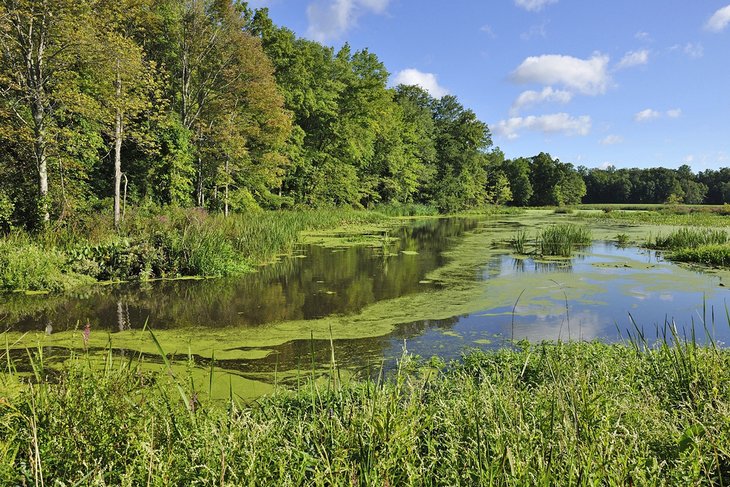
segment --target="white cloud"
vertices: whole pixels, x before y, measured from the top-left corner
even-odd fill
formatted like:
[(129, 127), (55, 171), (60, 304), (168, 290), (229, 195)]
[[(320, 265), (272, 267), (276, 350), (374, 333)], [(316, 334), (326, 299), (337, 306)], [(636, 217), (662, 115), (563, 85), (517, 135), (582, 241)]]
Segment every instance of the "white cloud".
[(547, 37), (547, 29), (548, 21), (543, 21), (542, 23), (535, 25), (531, 26), (528, 31), (524, 32), (520, 34), (520, 38), (524, 41), (528, 41), (534, 38), (543, 38), (543, 39)]
[(528, 57), (522, 63), (512, 74), (513, 81), (520, 83), (538, 83), (544, 85), (562, 85), (568, 89), (591, 95), (601, 94), (605, 92), (611, 81), (607, 69), (609, 57), (601, 54), (595, 54), (589, 59), (581, 59), (564, 55), (545, 55)]
[(656, 110), (648, 108), (639, 112), (634, 115), (634, 120), (637, 122), (646, 122), (664, 117), (675, 119), (680, 117), (683, 111), (679, 108), (670, 109), (665, 112), (661, 112)]
[(493, 28), (488, 24), (484, 24), (480, 29), (480, 31), (486, 33), (490, 38), (494, 39), (497, 37), (493, 30)]
[(434, 98), (440, 98), (450, 93), (446, 89), (439, 85), (435, 74), (422, 72), (416, 69), (411, 68), (405, 69), (396, 74), (394, 81), (394, 85), (415, 85), (419, 86), (430, 93)]
[(515, 117), (497, 122), (493, 127), (495, 133), (508, 139), (514, 139), (518, 137), (520, 131), (527, 130), (538, 131), (547, 134), (579, 135), (583, 136), (589, 134), (591, 127), (591, 118), (588, 116), (573, 117), (566, 113), (551, 114), (538, 116)]
[(634, 37), (638, 40), (645, 42), (649, 42), (653, 40), (652, 39), (649, 33), (642, 31), (640, 31), (636, 33)]
[(308, 30), (308, 36), (320, 42), (339, 37), (355, 24), (362, 15), (369, 12), (379, 14), (383, 13), (391, 0), (316, 0), (307, 6), (307, 15), (309, 23)]
[(716, 11), (707, 22), (705, 26), (706, 29), (713, 32), (719, 32), (725, 29), (730, 22), (730, 5), (721, 8)]
[(634, 120), (637, 122), (644, 122), (656, 119), (660, 117), (661, 113), (655, 110), (651, 109), (646, 109), (639, 112), (634, 115)]
[(540, 10), (547, 5), (557, 3), (559, 0), (514, 0), (515, 4), (520, 7), (528, 11), (535, 12)]
[(684, 53), (691, 58), (695, 58), (695, 59), (703, 57), (704, 53), (704, 49), (701, 43), (688, 43), (684, 46), (683, 51)]
[(564, 104), (569, 103), (572, 99), (573, 95), (571, 92), (563, 90), (556, 90), (551, 87), (545, 87), (541, 92), (529, 90), (520, 94), (511, 107), (510, 114), (513, 116), (517, 115), (522, 108), (533, 105), (545, 102), (555, 102)]
[(643, 50), (627, 52), (618, 64), (616, 69), (623, 69), (639, 65), (644, 65), (648, 63), (649, 57), (649, 52), (647, 49), (643, 49)]
[(623, 138), (621, 136), (617, 135), (608, 135), (598, 142), (602, 145), (614, 145), (623, 142)]

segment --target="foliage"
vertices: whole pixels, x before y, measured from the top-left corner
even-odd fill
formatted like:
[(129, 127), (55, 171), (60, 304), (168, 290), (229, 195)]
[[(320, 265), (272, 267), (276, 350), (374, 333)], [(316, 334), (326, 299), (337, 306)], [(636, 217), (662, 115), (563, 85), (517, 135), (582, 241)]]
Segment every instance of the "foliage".
[(339, 383), (336, 369), (322, 381), (312, 381), (293, 392), (283, 392), (246, 407), (233, 398), (218, 404), (206, 400), (206, 388), (191, 388), (184, 369), (165, 360), (164, 371), (155, 372), (138, 360), (107, 355), (98, 366), (90, 365), (94, 355), (74, 357), (65, 371), (50, 375), (40, 355), (31, 353), (35, 384), (26, 386), (9, 374), (0, 376), (3, 405), (0, 409), (0, 472), (2, 484), (39, 484), (43, 478), (68, 483), (130, 485), (153, 483), (175, 484), (378, 485), (472, 485), (492, 483), (503, 485), (573, 485), (585, 482), (604, 485), (720, 485), (730, 481), (727, 418), (730, 401), (729, 350), (682, 342), (648, 347), (638, 341), (610, 346), (598, 343), (523, 344), (515, 350), (468, 353), (462, 361), (445, 367), (434, 360), (429, 373), (411, 356), (403, 355), (392, 378)]
[(730, 267), (730, 245), (726, 244), (710, 244), (708, 245), (699, 245), (695, 247), (687, 247), (678, 249), (670, 254), (670, 259), (682, 262), (688, 262), (711, 266)]
[[(271, 261), (276, 255), (292, 251), (302, 231), (381, 222), (387, 217), (379, 213), (340, 209), (330, 209), (302, 211), (256, 211), (225, 217), (219, 214), (211, 215), (200, 209), (176, 209), (161, 213), (153, 207), (150, 214), (143, 210), (132, 211), (117, 233), (105, 215), (79, 222), (77, 226), (51, 230), (35, 235), (17, 233), (0, 240), (0, 290), (33, 290), (60, 291), (99, 280), (142, 280), (188, 276), (229, 276), (249, 271), (255, 265)], [(416, 207), (412, 209), (427, 212), (428, 208)]]

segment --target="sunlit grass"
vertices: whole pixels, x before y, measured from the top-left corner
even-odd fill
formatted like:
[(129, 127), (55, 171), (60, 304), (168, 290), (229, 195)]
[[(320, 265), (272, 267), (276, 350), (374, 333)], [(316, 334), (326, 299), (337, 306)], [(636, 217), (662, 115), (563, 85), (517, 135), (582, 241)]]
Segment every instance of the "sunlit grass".
[[(27, 380), (15, 374), (14, 363), (2, 356), (6, 373), (0, 374), (0, 485), (78, 484), (133, 485), (491, 485), (726, 485), (730, 479), (730, 430), (727, 426), (730, 412), (729, 350), (680, 340), (670, 324), (664, 341), (656, 345), (645, 343), (640, 333), (625, 344), (577, 343), (521, 344), (515, 349), (492, 352), (475, 351), (448, 365), (435, 361), (424, 363), (405, 353), (392, 376), (343, 383), (338, 380), (334, 351), (328, 376), (303, 378), (298, 390), (280, 392), (248, 406), (237, 401), (234, 390), (224, 402), (206, 401), (205, 389), (195, 390), (181, 366), (174, 369), (169, 360), (155, 373), (138, 358), (119, 358), (109, 353), (101, 366), (90, 366), (83, 353), (70, 361), (63, 371), (50, 374), (39, 351), (31, 351), (31, 377)], [(208, 365), (212, 381), (215, 365)]]

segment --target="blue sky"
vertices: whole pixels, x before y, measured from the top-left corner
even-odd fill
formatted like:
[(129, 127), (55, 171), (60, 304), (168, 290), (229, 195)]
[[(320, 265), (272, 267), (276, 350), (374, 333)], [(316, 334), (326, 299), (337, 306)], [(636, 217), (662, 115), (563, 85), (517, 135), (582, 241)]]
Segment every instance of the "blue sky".
[(495, 144), (509, 157), (531, 156), (543, 151), (574, 165), (630, 167), (674, 167), (687, 163), (696, 171), (730, 165), (730, 0), (607, 0), (453, 0), (449, 2), (425, 0), (252, 0), (251, 7), (268, 7), (273, 20), (302, 36), (339, 48), (346, 41), (355, 49), (367, 48), (379, 56), (391, 74), (391, 85), (400, 82), (419, 84), (436, 96), (452, 94), (490, 126)]

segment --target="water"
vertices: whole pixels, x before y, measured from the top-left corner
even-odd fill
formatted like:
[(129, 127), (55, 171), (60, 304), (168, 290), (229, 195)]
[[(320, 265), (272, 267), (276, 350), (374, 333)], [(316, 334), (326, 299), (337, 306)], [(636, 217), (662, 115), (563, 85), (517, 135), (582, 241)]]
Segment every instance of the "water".
[[(728, 296), (719, 276), (687, 269), (665, 261), (656, 252), (599, 241), (569, 259), (549, 261), (513, 257), (503, 245), (520, 220), (507, 218), (499, 220), (446, 219), (417, 222), (390, 234), (399, 240), (382, 248), (363, 247), (329, 248), (303, 245), (293, 256), (241, 278), (143, 283), (101, 287), (68, 296), (5, 296), (0, 304), (0, 325), (11, 331), (63, 336), (90, 323), (93, 333), (105, 332), (115, 341), (148, 322), (156, 329), (180, 335), (183, 342), (190, 329), (213, 338), (213, 347), (232, 356), (217, 360), (218, 366), (258, 380), (275, 370), (286, 371), (308, 367), (311, 362), (325, 367), (331, 357), (330, 339), (321, 333), (309, 339), (308, 324), (334, 318), (339, 325), (333, 340), (339, 365), (356, 369), (374, 369), (400, 355), (403, 347), (424, 357), (456, 358), (467, 348), (495, 348), (508, 345), (513, 340), (620, 340), (642, 332), (650, 342), (665, 335), (673, 322), (680, 334), (691, 335), (693, 328), (699, 341), (730, 342), (730, 328), (725, 317), (725, 301)], [(467, 267), (463, 294), (454, 293), (454, 283), (427, 280), (428, 274), (450, 262), (443, 253), (458, 247), (467, 234), (483, 239), (482, 261), (472, 269)], [(440, 319), (402, 319), (382, 332), (366, 328), (369, 306), (398, 298), (403, 302), (445, 303), (417, 312)], [(210, 356), (197, 349), (195, 337), (186, 341), (189, 351), (204, 361)], [(288, 327), (293, 330), (291, 340), (280, 333)], [(280, 334), (268, 341), (268, 332)], [(246, 352), (263, 352), (252, 357)]]

